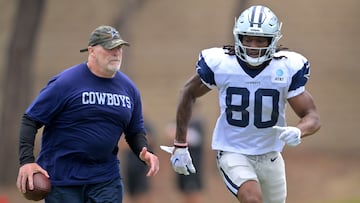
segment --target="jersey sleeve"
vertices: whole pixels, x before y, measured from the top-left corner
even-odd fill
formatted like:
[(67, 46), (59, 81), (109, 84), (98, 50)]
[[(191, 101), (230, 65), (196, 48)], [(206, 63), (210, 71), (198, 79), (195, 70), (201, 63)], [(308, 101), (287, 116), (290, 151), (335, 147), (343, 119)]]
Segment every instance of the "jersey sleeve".
[[(310, 75), (310, 64), (308, 60), (302, 55), (298, 53), (292, 52), (286, 52), (286, 65), (291, 73), (292, 74), (287, 96), (288, 99), (296, 96), (299, 95), (305, 91), (305, 86), (309, 79)], [(281, 52), (278, 53), (281, 54)]]
[(220, 57), (222, 53), (223, 55), (223, 49), (219, 48), (213, 48), (209, 49), (206, 49), (202, 51), (199, 55), (199, 57), (198, 61), (196, 65), (196, 70), (202, 81), (205, 85), (211, 89), (213, 89), (216, 85), (214, 70), (220, 63)]
[(134, 86), (133, 89), (133, 110), (130, 122), (126, 129), (124, 131), (125, 134), (130, 135), (135, 135), (139, 133), (146, 134), (146, 131), (144, 126), (144, 122), (142, 108), (142, 103), (140, 93), (138, 89)]

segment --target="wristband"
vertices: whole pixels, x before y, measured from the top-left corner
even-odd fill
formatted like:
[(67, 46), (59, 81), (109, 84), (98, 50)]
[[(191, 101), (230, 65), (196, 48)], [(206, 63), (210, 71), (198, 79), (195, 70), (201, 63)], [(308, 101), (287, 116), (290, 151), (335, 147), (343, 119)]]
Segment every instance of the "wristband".
[(176, 141), (174, 141), (174, 147), (179, 148), (187, 148), (188, 147), (188, 143), (180, 143)]

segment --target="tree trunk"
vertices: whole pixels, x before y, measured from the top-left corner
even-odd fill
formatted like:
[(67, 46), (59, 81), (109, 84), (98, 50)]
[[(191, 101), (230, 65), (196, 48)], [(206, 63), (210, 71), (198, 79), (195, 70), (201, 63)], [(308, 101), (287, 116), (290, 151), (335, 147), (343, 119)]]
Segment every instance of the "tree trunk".
[(29, 103), (32, 94), (33, 86), (33, 59), (35, 51), (36, 39), (41, 21), (45, 4), (45, 0), (18, 0), (17, 15), (14, 20), (13, 25), (13, 30), (10, 36), (8, 47), (3, 80), (1, 122), (0, 147), (0, 183), (3, 185), (14, 185), (17, 176), (18, 168), (18, 145), (19, 123), (26, 107)]
[[(128, 28), (127, 24), (136, 13), (145, 5), (146, 1), (144, 0), (124, 0), (120, 2), (121, 4), (118, 8), (122, 8), (114, 18), (112, 24), (120, 33), (121, 37), (122, 37), (131, 44), (132, 41), (131, 36), (132, 36), (131, 32)], [(128, 75), (133, 79), (135, 78), (135, 74), (134, 76), (131, 71), (128, 67), (127, 61), (130, 61), (131, 55), (130, 50), (131, 52), (131, 49), (127, 49), (123, 54), (123, 58), (127, 60), (123, 60), (123, 64), (122, 65), (121, 70)]]

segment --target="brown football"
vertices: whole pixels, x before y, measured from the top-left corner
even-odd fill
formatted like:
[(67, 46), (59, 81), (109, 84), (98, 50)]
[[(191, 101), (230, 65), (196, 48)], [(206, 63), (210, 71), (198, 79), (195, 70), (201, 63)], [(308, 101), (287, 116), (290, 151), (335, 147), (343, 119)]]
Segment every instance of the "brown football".
[(41, 173), (38, 172), (33, 175), (33, 179), (34, 189), (32, 190), (29, 189), (29, 184), (27, 181), (26, 188), (26, 193), (23, 194), (25, 198), (29, 200), (38, 201), (44, 199), (46, 196), (51, 190), (51, 185), (50, 181), (46, 176)]

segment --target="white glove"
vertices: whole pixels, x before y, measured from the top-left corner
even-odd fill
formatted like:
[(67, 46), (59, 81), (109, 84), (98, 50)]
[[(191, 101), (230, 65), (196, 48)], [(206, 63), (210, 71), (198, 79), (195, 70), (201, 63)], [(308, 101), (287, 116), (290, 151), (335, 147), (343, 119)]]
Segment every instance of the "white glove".
[[(174, 171), (180, 174), (189, 175), (190, 173), (188, 172), (195, 173), (196, 173), (196, 170), (192, 162), (192, 159), (189, 152), (187, 147), (185, 148), (178, 148), (166, 146), (160, 146), (161, 149), (171, 154), (171, 156), (170, 160)], [(175, 152), (174, 150), (175, 148)]]
[(273, 128), (280, 131), (279, 139), (285, 142), (287, 145), (292, 146), (296, 146), (300, 144), (301, 142), (301, 131), (300, 129), (296, 127), (292, 127), (290, 126), (286, 127), (274, 126)]

